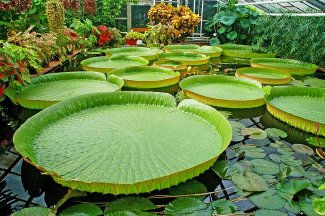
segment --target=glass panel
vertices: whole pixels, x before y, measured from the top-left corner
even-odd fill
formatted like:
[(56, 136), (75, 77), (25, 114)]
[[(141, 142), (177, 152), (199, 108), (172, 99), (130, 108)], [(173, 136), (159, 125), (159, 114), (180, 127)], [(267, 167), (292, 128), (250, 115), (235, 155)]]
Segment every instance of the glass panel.
[(145, 28), (147, 27), (148, 19), (147, 14), (148, 10), (152, 7), (149, 5), (132, 5), (131, 8), (131, 21), (132, 19), (131, 27), (134, 28)]
[(127, 7), (124, 7), (121, 12), (119, 16), (117, 17), (127, 17)]

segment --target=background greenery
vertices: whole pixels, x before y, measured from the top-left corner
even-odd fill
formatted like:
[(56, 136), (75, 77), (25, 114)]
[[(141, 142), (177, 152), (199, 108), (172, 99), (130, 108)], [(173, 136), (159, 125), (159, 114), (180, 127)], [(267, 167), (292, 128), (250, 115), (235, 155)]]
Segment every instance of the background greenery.
[(317, 64), (318, 66), (325, 67), (325, 51), (324, 47), (325, 41), (325, 17), (295, 17), (284, 15), (279, 17), (265, 16), (260, 17), (260, 27), (255, 29), (253, 33), (254, 37), (254, 46), (257, 50), (261, 50), (279, 53), (283, 58), (291, 58), (306, 62)]

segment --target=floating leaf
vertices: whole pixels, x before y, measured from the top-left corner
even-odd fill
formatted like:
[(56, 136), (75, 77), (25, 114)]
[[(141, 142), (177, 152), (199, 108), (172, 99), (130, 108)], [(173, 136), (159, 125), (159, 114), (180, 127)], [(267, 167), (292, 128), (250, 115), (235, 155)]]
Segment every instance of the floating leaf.
[(264, 158), (266, 155), (263, 149), (256, 146), (257, 145), (253, 145), (245, 144), (247, 145), (242, 145), (238, 146), (235, 150), (236, 154), (236, 156), (242, 155), (240, 154), (244, 153), (246, 157), (253, 158)]
[(291, 180), (284, 182), (279, 183), (276, 188), (276, 189), (280, 196), (288, 201), (290, 201), (292, 200), (294, 195), (299, 192), (311, 186), (312, 184), (308, 181), (307, 180), (291, 179)]
[(319, 214), (318, 214), (314, 211), (313, 206), (312, 204), (305, 201), (301, 202), (299, 202), (299, 205), (301, 209), (306, 215), (311, 216), (319, 216)]
[(51, 214), (50, 209), (42, 207), (31, 207), (29, 208), (25, 208), (19, 211), (12, 214), (10, 215), (13, 216), (32, 216), (30, 215), (37, 216), (54, 216), (56, 215), (52, 213)]
[(321, 146), (319, 147), (325, 147), (325, 138), (317, 137), (309, 137), (306, 139), (307, 143), (308, 143), (314, 146), (319, 146), (317, 147)]
[(301, 144), (293, 144), (292, 147), (295, 152), (303, 153), (309, 155), (313, 155), (314, 153), (313, 149), (305, 145)]
[(263, 175), (262, 177), (264, 178), (267, 183), (267, 184), (272, 185), (275, 183), (277, 183), (277, 180), (275, 176), (269, 175)]
[(301, 166), (302, 165), (302, 161), (298, 160), (282, 160), (282, 162), (290, 166)]
[(128, 211), (132, 212), (137, 211), (135, 212), (150, 210), (155, 209), (156, 207), (152, 202), (145, 198), (139, 197), (129, 197), (125, 198), (119, 199), (107, 205), (104, 212), (107, 213), (111, 213), (119, 211)]
[(281, 162), (282, 158), (280, 155), (276, 154), (270, 154), (269, 157), (272, 161), (279, 163)]
[(255, 216), (271, 216), (269, 215), (276, 216), (286, 216), (286, 214), (280, 211), (276, 210), (272, 210), (260, 209), (262, 210), (258, 210), (255, 212)]
[(288, 166), (282, 163), (280, 164), (279, 175), (279, 180), (281, 181), (287, 178), (291, 173), (291, 168)]
[(314, 198), (312, 202), (313, 207), (315, 212), (321, 215), (325, 215), (325, 197), (321, 197), (323, 198)]
[(229, 121), (229, 122), (234, 130), (235, 129), (241, 130), (246, 128), (245, 125), (239, 122), (231, 121)]
[(245, 191), (266, 191), (268, 188), (268, 186), (265, 180), (259, 175), (254, 173), (247, 170), (246, 170), (242, 173), (244, 174), (238, 173), (234, 173), (232, 177), (232, 180), (236, 186)]
[(195, 194), (206, 193), (208, 192), (206, 187), (201, 183), (195, 180), (189, 180), (176, 186), (172, 187), (169, 189), (169, 193), (173, 195), (182, 195)]
[(287, 133), (285, 131), (275, 128), (268, 128), (266, 129), (265, 130), (265, 131), (269, 137), (271, 137), (275, 139), (278, 139), (287, 137)]
[(323, 80), (321, 79), (308, 77), (308, 79), (307, 77), (304, 81), (305, 84), (307, 84), (312, 87), (321, 88), (325, 88), (325, 80)]
[[(179, 198), (169, 203), (165, 208), (165, 214), (168, 215), (195, 215), (197, 212), (197, 215), (199, 215), (198, 212), (208, 209), (208, 205), (202, 201), (198, 199), (190, 197), (187, 197), (183, 198)], [(211, 215), (211, 211), (210, 214), (208, 215)]]
[(79, 204), (71, 206), (61, 212), (59, 216), (70, 216), (74, 215), (87, 216), (97, 216), (102, 215), (102, 211), (97, 205), (90, 203), (81, 203), (83, 204)]
[(253, 203), (255, 205), (260, 208), (271, 209), (279, 209), (283, 207), (285, 203), (285, 200), (278, 195), (275, 190), (270, 188), (267, 191), (249, 196), (249, 198)]
[(303, 167), (301, 166), (291, 166), (290, 169), (291, 167), (291, 171), (290, 176), (293, 177), (301, 177), (305, 176), (305, 171)]
[(272, 162), (266, 160), (260, 159), (255, 159), (251, 161), (250, 161), (252, 166), (252, 170), (260, 174), (266, 174), (273, 175), (279, 173), (279, 166), (275, 164)]
[(227, 214), (230, 214), (235, 212), (237, 208), (237, 206), (229, 201), (229, 200), (222, 199), (220, 200), (216, 200), (211, 203), (210, 202), (210, 207), (213, 207), (211, 208), (217, 212), (214, 213), (223, 215)]
[(241, 135), (240, 132), (236, 131), (233, 131), (232, 138), (232, 142), (238, 142), (244, 140), (244, 136)]
[(221, 161), (216, 161), (212, 167), (211, 168), (219, 177), (223, 179), (224, 178), (225, 178), (227, 170), (229, 167), (230, 166), (230, 162), (225, 160), (219, 160)]
[(286, 202), (286, 203), (284, 207), (286, 209), (290, 212), (297, 214), (299, 214), (301, 211), (299, 204), (296, 202), (292, 201), (290, 202)]
[(249, 138), (253, 139), (262, 140), (260, 139), (265, 139), (267, 136), (266, 132), (261, 129), (257, 128), (248, 128), (241, 130), (242, 135), (247, 136), (249, 136)]
[(114, 212), (105, 214), (105, 216), (141, 216), (139, 215), (138, 215), (132, 212), (128, 211), (118, 211)]

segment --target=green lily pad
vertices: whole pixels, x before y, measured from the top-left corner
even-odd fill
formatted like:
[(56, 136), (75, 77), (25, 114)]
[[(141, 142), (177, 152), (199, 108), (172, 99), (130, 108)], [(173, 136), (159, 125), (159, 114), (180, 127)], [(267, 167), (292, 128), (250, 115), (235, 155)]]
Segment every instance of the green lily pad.
[(227, 170), (230, 166), (230, 162), (226, 160), (220, 160), (216, 162), (211, 168), (219, 177), (223, 179), (224, 178), (225, 178)]
[(206, 187), (201, 183), (195, 180), (189, 180), (176, 186), (172, 187), (169, 189), (169, 193), (172, 195), (182, 195), (197, 194), (206, 193), (208, 192)]
[(267, 99), (267, 108), (269, 112), (277, 118), (293, 126), (308, 132), (316, 134), (315, 125), (318, 124), (319, 131), (316, 133), (325, 137), (325, 109), (322, 108), (325, 107), (325, 89), (315, 88), (311, 88), (287, 86), (286, 87), (273, 87), (269, 96)]
[(221, 199), (220, 200), (216, 200), (211, 203), (210, 204), (210, 208), (211, 206), (214, 211), (215, 209), (215, 213), (220, 215), (224, 215), (228, 214), (235, 213), (237, 208), (239, 208), (234, 204), (229, 201), (230, 200)]
[(262, 210), (258, 210), (255, 212), (255, 216), (271, 216), (269, 215), (276, 216), (286, 216), (288, 215), (282, 212), (277, 210), (273, 210), (261, 209)]
[(189, 97), (197, 100), (202, 102), (206, 104), (220, 107), (233, 108), (246, 108), (259, 107), (265, 103), (264, 98), (264, 93), (261, 88), (261, 84), (255, 81), (246, 79), (227, 76), (219, 75), (197, 75), (195, 76), (187, 77), (180, 82), (180, 86), (185, 95)]
[(189, 66), (196, 66), (208, 64), (209, 60), (209, 57), (205, 55), (196, 53), (182, 52), (174, 52), (172, 53), (163, 53), (158, 55), (159, 59), (163, 59), (177, 61), (181, 62)]
[[(27, 158), (44, 173), (52, 176), (56, 182), (65, 186), (82, 191), (118, 194), (126, 194), (148, 192), (153, 190), (167, 188), (194, 177), (211, 167), (218, 157), (228, 146), (232, 137), (230, 125), (225, 117), (213, 108), (193, 100), (184, 100), (177, 107), (175, 98), (171, 94), (150, 92), (115, 92), (113, 93), (104, 93), (90, 94), (69, 99), (45, 109), (27, 120), (16, 132), (14, 136), (14, 141), (17, 151)], [(161, 160), (168, 156), (169, 160)]]
[(79, 204), (71, 206), (66, 209), (65, 209), (58, 215), (61, 216), (71, 216), (75, 215), (86, 216), (97, 216), (102, 215), (103, 212), (102, 211), (97, 205), (90, 203), (81, 203), (83, 204)]
[(251, 161), (250, 162), (252, 166), (252, 170), (257, 173), (260, 174), (265, 174), (274, 175), (278, 173), (279, 173), (279, 166), (269, 161), (261, 159), (255, 159)]
[(180, 79), (180, 72), (174, 72), (173, 70), (165, 68), (145, 66), (134, 66), (130, 67), (112, 70), (108, 73), (115, 75), (124, 80), (124, 85), (127, 87), (141, 89), (156, 88), (160, 88), (164, 87), (171, 86), (178, 83)]
[(297, 214), (299, 214), (301, 211), (300, 207), (298, 202), (290, 201), (292, 202), (286, 202), (285, 206), (283, 207), (286, 209), (290, 212)]
[(268, 128), (266, 129), (265, 130), (265, 131), (269, 137), (279, 140), (280, 138), (284, 138), (287, 137), (287, 133), (285, 131), (275, 128)]
[(259, 175), (249, 171), (246, 170), (242, 173), (234, 173), (232, 176), (232, 180), (236, 186), (245, 191), (252, 191), (250, 192), (257, 191), (266, 191), (268, 188), (268, 186), (264, 179)]
[(313, 155), (314, 153), (313, 149), (305, 145), (301, 144), (293, 144), (292, 147), (295, 152), (297, 152), (309, 155)]
[(82, 95), (99, 92), (111, 92), (120, 90), (124, 84), (123, 80), (115, 76), (109, 76), (106, 80), (106, 76), (104, 74), (95, 72), (62, 72), (60, 73), (55, 73), (39, 76), (31, 79), (30, 83), (25, 85), (23, 89), (13, 96), (12, 100), (17, 103), (26, 108), (31, 109), (43, 109), (56, 103), (70, 98)]
[(325, 88), (325, 80), (320, 79), (316, 78), (311, 78), (309, 77), (305, 79), (304, 82), (306, 84), (307, 84), (312, 87), (321, 88)]
[(42, 207), (31, 207), (29, 208), (25, 208), (19, 211), (12, 214), (10, 215), (13, 216), (29, 216), (33, 215), (42, 216), (54, 216), (56, 215), (52, 213), (51, 214), (50, 209)]
[(247, 136), (249, 136), (250, 139), (256, 139), (258, 140), (265, 139), (267, 136), (266, 132), (264, 130), (257, 128), (247, 128), (242, 130), (241, 131), (242, 135)]
[[(170, 216), (177, 215), (200, 215), (201, 211), (204, 210), (208, 209), (208, 205), (202, 201), (198, 199), (189, 197), (184, 197), (186, 198), (179, 198), (169, 203), (165, 208), (165, 213), (167, 216), (170, 215)], [(211, 216), (211, 211), (210, 214)]]
[(119, 48), (112, 48), (104, 50), (104, 51), (106, 54), (106, 56), (119, 55), (133, 56), (137, 56), (142, 57), (150, 61), (156, 60), (158, 58), (158, 54), (163, 53), (163, 51), (155, 48), (139, 47), (123, 47)]
[(114, 212), (123, 211), (127, 211), (135, 213), (138, 212), (143, 212), (149, 210), (155, 209), (156, 207), (152, 202), (145, 198), (139, 197), (129, 197), (125, 198), (119, 199), (113, 202), (108, 204), (105, 209), (105, 214), (114, 213)]
[(94, 71), (98, 72), (107, 73), (115, 69), (128, 67), (135, 66), (144, 66), (149, 64), (149, 61), (141, 57), (135, 56), (113, 55), (115, 56), (109, 57), (111, 58), (104, 56), (91, 58), (81, 61), (81, 64), (84, 70), (89, 71)]
[(291, 74), (300, 75), (313, 74), (317, 70), (318, 66), (313, 64), (306, 63), (295, 60), (290, 59), (272, 58), (254, 58), (252, 59), (251, 60), (251, 66), (278, 70), (284, 72)]
[(285, 204), (285, 200), (278, 195), (274, 189), (268, 189), (267, 191), (256, 194), (249, 196), (249, 198), (253, 203), (255, 205), (260, 208), (269, 209), (278, 209), (282, 208)]
[(303, 190), (311, 186), (311, 183), (308, 181), (306, 180), (292, 179), (291, 180), (284, 182), (279, 183), (276, 188), (276, 189), (280, 196), (290, 202), (293, 198), (294, 195), (302, 190)]

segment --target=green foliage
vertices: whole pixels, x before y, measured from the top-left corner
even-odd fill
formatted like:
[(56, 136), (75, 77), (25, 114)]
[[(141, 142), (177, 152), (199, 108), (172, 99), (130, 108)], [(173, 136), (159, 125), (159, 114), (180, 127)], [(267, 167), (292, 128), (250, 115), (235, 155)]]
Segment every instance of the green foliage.
[(222, 43), (226, 43), (228, 42), (244, 44), (250, 44), (253, 38), (252, 30), (254, 26), (258, 24), (257, 19), (258, 21), (259, 13), (254, 9), (249, 7), (241, 6), (235, 6), (238, 0), (231, 0), (225, 4), (219, 3), (214, 6), (218, 9), (216, 13), (211, 19), (205, 29), (210, 33), (216, 33), (216, 39)]
[(323, 198), (314, 198), (312, 202), (313, 207), (315, 212), (321, 215), (325, 215), (325, 197), (321, 197)]
[(269, 215), (276, 216), (284, 216), (288, 215), (282, 212), (277, 210), (270, 210), (262, 209), (260, 210), (259, 210), (255, 212), (255, 216), (271, 216)]
[(71, 206), (64, 210), (58, 215), (61, 216), (69, 216), (74, 215), (91, 216), (97, 216), (102, 215), (102, 211), (97, 205), (90, 203), (81, 203), (83, 204), (79, 204)]
[(265, 130), (265, 131), (269, 137), (273, 138), (277, 140), (280, 140), (278, 139), (283, 138), (287, 137), (287, 133), (285, 131), (275, 128), (268, 128), (266, 129)]
[(249, 198), (254, 204), (255, 205), (260, 208), (271, 209), (278, 209), (282, 208), (285, 204), (285, 203), (284, 199), (279, 196), (274, 189), (268, 189), (267, 191), (249, 196)]
[(232, 176), (232, 180), (236, 186), (240, 188), (241, 190), (254, 192), (255, 191), (266, 191), (268, 188), (268, 186), (264, 178), (259, 175), (247, 170), (246, 170), (242, 173), (234, 173)]
[(250, 139), (254, 139), (258, 140), (265, 139), (267, 136), (266, 132), (261, 129), (257, 128), (246, 128), (242, 130), (241, 129), (241, 134), (244, 136), (249, 136)]
[(276, 188), (276, 189), (280, 196), (288, 201), (291, 201), (296, 193), (307, 188), (311, 186), (311, 184), (310, 182), (306, 180), (293, 179), (288, 181), (279, 183)]
[(253, 171), (259, 174), (275, 175), (276, 174), (279, 172), (279, 166), (269, 161), (261, 159), (255, 159), (251, 161), (250, 161), (252, 168)]
[(206, 204), (202, 201), (198, 199), (189, 197), (185, 197), (187, 198), (179, 198), (171, 202), (166, 206), (165, 211), (166, 215), (211, 215), (211, 212), (207, 212), (207, 214), (205, 214), (201, 211), (208, 209), (208, 205)]
[(240, 155), (244, 154), (245, 157), (254, 158), (264, 158), (266, 155), (263, 149), (261, 148), (259, 148), (255, 145), (241, 145), (234, 149), (235, 153), (236, 156), (240, 156)]
[(129, 31), (125, 36), (126, 39), (143, 39), (144, 37), (144, 35), (142, 33), (134, 31)]
[(169, 189), (169, 193), (173, 195), (178, 195), (195, 194), (206, 193), (208, 192), (206, 187), (201, 183), (195, 180), (189, 180), (176, 186), (172, 187)]
[(73, 19), (73, 21), (69, 28), (73, 29), (78, 35), (78, 39), (77, 42), (78, 42), (77, 46), (80, 48), (84, 48), (84, 49), (93, 47), (96, 42), (97, 42), (97, 38), (95, 34), (99, 34), (98, 30), (96, 28), (93, 24), (91, 20), (89, 19), (83, 20), (85, 21), (81, 21), (78, 19)]
[[(306, 62), (313, 63), (323, 67), (325, 66), (325, 49), (321, 49), (325, 43), (324, 24), (325, 26), (325, 17), (300, 17), (284, 15), (279, 17), (265, 16), (259, 18), (260, 28), (256, 28), (254, 32), (254, 37), (256, 46), (254, 46), (256, 49), (265, 51), (263, 47), (267, 47), (267, 51), (279, 53), (283, 58), (291, 58)], [(303, 38), (300, 36), (304, 35)]]
[(214, 210), (216, 214), (224, 215), (234, 213), (236, 212), (237, 206), (229, 201), (230, 200), (221, 199), (220, 200), (216, 200), (211, 203), (210, 202), (210, 207)]
[(38, 216), (54, 216), (56, 215), (52, 213), (51, 214), (50, 209), (41, 207), (29, 207), (31, 208), (26, 208), (12, 214), (11, 216), (29, 216), (33, 215)]
[(120, 211), (127, 211), (135, 213), (143, 212), (143, 213), (148, 210), (151, 210), (156, 208), (154, 204), (152, 202), (145, 198), (137, 197), (129, 197), (121, 199), (120, 199), (113, 202), (107, 205), (104, 212), (106, 213), (104, 214), (108, 214)]
[(64, 14), (65, 12), (64, 7), (61, 1), (59, 0), (47, 0), (46, 5), (46, 13), (48, 17), (49, 27), (50, 30), (55, 33), (62, 34), (63, 34), (64, 30), (64, 25), (65, 21)]

